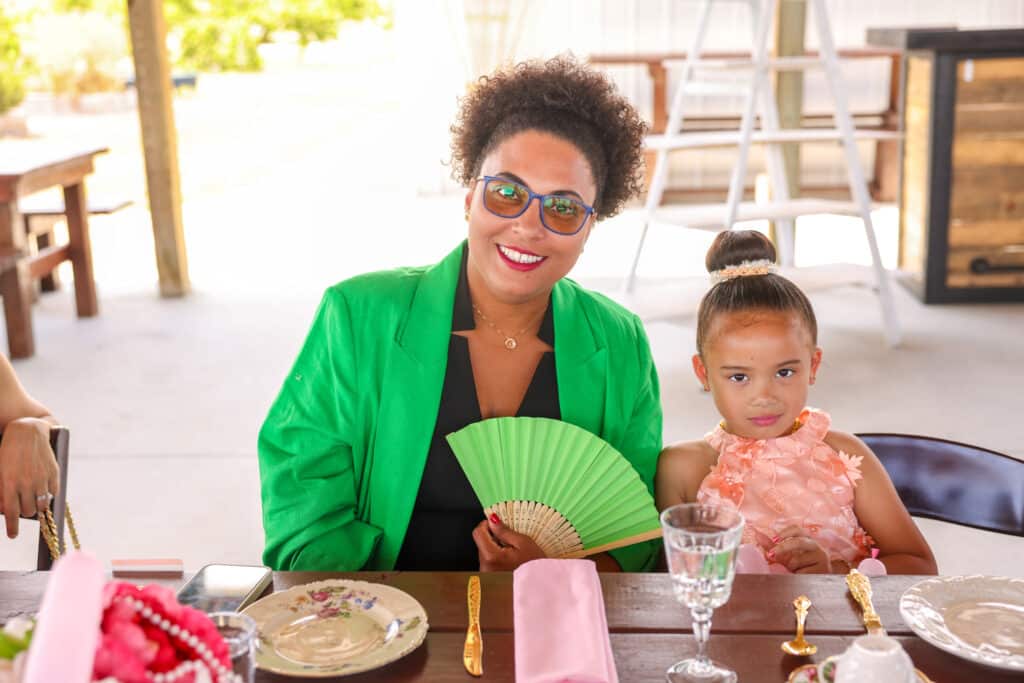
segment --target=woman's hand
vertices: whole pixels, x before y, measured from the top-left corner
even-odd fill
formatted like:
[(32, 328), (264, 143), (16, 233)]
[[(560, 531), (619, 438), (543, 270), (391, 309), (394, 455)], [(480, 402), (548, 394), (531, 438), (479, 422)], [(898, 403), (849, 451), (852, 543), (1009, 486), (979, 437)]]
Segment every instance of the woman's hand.
[(822, 574), (831, 573), (831, 565), (829, 553), (800, 526), (792, 525), (782, 530), (772, 539), (775, 544), (767, 553), (768, 561), (784, 565), (791, 573), (815, 573)]
[(11, 538), (17, 537), (20, 516), (29, 517), (46, 509), (52, 496), (59, 491), (59, 472), (55, 457), (49, 443), (50, 424), (44, 420), (36, 418), (20, 418), (9, 422), (4, 429), (0, 446), (0, 510), (6, 518), (7, 535)]
[(480, 571), (511, 571), (527, 561), (547, 557), (538, 545), (528, 536), (516, 532), (505, 526), (496, 515), (492, 514), (489, 519), (480, 523), (473, 531), (473, 539), (477, 546), (480, 564)]

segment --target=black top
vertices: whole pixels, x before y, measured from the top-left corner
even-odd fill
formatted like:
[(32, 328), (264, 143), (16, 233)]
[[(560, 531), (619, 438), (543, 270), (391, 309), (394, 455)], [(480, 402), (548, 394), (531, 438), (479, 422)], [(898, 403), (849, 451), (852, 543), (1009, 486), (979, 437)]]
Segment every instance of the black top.
[[(482, 419), (469, 352), (468, 339), (453, 333), (450, 338), (447, 366), (436, 424), (419, 490), (403, 545), (395, 564), (395, 570), (424, 570), (479, 571), (478, 553), (471, 535), (474, 527), (484, 519), (482, 506), (445, 438), (449, 434)], [(543, 354), (516, 415), (560, 419), (554, 351)], [(466, 274), (467, 251), (465, 247), (454, 302), (452, 332), (476, 329)], [(537, 336), (554, 348), (554, 325), (550, 300)]]

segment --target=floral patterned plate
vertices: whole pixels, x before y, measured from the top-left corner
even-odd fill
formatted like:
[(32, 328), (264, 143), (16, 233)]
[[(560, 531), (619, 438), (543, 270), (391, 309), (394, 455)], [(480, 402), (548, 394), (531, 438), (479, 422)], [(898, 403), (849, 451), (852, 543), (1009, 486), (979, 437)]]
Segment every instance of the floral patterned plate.
[[(839, 656), (831, 656), (820, 663), (803, 665), (793, 670), (787, 679), (787, 683), (834, 683)], [(926, 675), (919, 670), (915, 669), (919, 683), (933, 683)]]
[(374, 669), (399, 659), (417, 648), (424, 641), (428, 628), (427, 615), (419, 602), (405, 592), (390, 586), (359, 581), (327, 580), (301, 585), (266, 597), (245, 608), (244, 613), (253, 618), (257, 625), (256, 666), (266, 671), (299, 677), (316, 678), (349, 675)]

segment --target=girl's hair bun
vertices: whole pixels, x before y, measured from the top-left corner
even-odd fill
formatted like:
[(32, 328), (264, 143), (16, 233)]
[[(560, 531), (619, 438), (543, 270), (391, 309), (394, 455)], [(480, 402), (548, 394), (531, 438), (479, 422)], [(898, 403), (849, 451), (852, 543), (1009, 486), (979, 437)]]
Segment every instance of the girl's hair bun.
[(728, 230), (719, 233), (708, 250), (706, 257), (706, 267), (709, 273), (747, 262), (766, 260), (774, 263), (776, 259), (776, 250), (773, 244), (763, 233), (752, 230)]

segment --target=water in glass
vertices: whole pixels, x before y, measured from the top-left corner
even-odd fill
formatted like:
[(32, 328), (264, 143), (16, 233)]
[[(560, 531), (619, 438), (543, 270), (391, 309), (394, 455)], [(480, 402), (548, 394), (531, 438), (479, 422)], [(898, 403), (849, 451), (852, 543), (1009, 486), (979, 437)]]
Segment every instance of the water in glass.
[(666, 674), (669, 683), (686, 683), (698, 681), (705, 683), (736, 682), (735, 673), (711, 661), (705, 654), (713, 610), (727, 602), (731, 594), (736, 552), (742, 533), (743, 519), (739, 512), (730, 507), (696, 504), (683, 504), (667, 508), (661, 515), (667, 561), (675, 595), (682, 604), (690, 608), (697, 648), (696, 656), (682, 661), (670, 667)]

